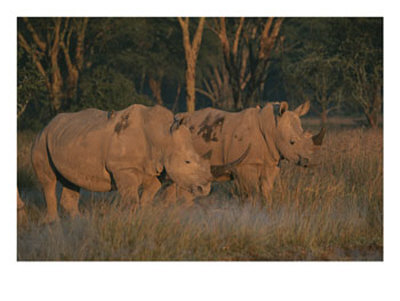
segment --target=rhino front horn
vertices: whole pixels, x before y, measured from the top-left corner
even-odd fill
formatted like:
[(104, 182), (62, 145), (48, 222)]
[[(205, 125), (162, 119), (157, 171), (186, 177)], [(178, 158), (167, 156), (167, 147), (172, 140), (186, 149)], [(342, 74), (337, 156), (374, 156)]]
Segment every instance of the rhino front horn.
[(211, 168), (211, 173), (215, 179), (226, 175), (229, 175), (233, 168), (239, 164), (245, 159), (248, 154), (251, 147), (251, 143), (249, 145), (244, 153), (237, 159), (236, 160), (223, 165), (212, 165)]
[(313, 136), (312, 138), (314, 145), (317, 145), (318, 146), (322, 145), (323, 140), (326, 130), (325, 126), (324, 128), (323, 126), (320, 131), (317, 135)]

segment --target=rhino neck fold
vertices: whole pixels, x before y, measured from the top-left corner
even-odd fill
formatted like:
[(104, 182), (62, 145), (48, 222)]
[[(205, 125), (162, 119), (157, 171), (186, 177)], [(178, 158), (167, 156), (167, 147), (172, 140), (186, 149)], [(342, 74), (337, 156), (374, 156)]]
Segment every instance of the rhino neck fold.
[(146, 133), (146, 137), (149, 143), (149, 154), (154, 162), (158, 162), (165, 166), (164, 162), (165, 162), (167, 156), (173, 149), (173, 144), (171, 134), (169, 129), (173, 121), (173, 114), (168, 110), (163, 107), (157, 105), (153, 107), (146, 107), (144, 110), (145, 117), (144, 128)]
[(281, 156), (276, 146), (276, 122), (272, 107), (269, 103), (265, 108), (260, 111), (257, 116), (258, 118), (258, 124), (264, 140), (266, 144), (268, 153), (268, 157), (272, 158), (275, 165), (279, 166)]
[(165, 161), (168, 155), (173, 149), (172, 145), (173, 145), (170, 133), (161, 127), (161, 128), (155, 130), (151, 136), (150, 141), (150, 154), (154, 161), (157, 161), (161, 163), (164, 168), (165, 166)]

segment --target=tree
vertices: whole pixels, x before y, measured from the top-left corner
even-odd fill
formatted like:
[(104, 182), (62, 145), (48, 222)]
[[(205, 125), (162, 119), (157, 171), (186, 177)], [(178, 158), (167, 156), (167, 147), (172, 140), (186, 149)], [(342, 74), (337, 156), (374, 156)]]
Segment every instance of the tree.
[(282, 56), (282, 66), (285, 81), (285, 85), (287, 92), (293, 100), (302, 101), (305, 99), (311, 100), (313, 111), (320, 115), (322, 125), (326, 124), (328, 120), (328, 115), (331, 111), (340, 109), (343, 99), (344, 92), (343, 79), (343, 58), (339, 50), (342, 39), (339, 35), (339, 31), (343, 32), (344, 19), (334, 18), (323, 18), (299, 19), (295, 18), (287, 20), (283, 29), (285, 40)]
[(88, 18), (37, 18), (29, 19), (25, 17), (18, 20), (18, 40), (19, 44), (31, 58), (43, 80), (47, 89), (51, 103), (51, 106), (54, 112), (59, 112), (61, 108), (67, 106), (69, 101), (76, 96), (78, 84), (79, 76), (84, 66), (85, 34), (88, 22)]
[(373, 128), (378, 127), (378, 119), (382, 109), (383, 99), (383, 60), (382, 35), (383, 33), (381, 20), (373, 19), (369, 20), (362, 20), (359, 26), (368, 27), (374, 27), (366, 31), (356, 37), (350, 37), (342, 44), (342, 50), (346, 56), (345, 67), (345, 82), (350, 99), (361, 106), (369, 124)]
[(355, 110), (362, 109), (370, 125), (376, 126), (382, 103), (382, 18), (293, 18), (286, 21), (282, 33), (286, 37), (283, 49), (283, 69), (287, 92), (294, 98), (309, 98), (312, 102), (312, 108), (320, 114), (322, 123), (326, 122), (328, 113), (332, 110), (345, 107)]
[(38, 98), (46, 98), (46, 93), (45, 84), (43, 79), (31, 61), (23, 62), (22, 55), (22, 51), (18, 48), (18, 60), (17, 93), (17, 117), (18, 121), (21, 118), (32, 103), (38, 100)]
[(215, 64), (208, 67), (205, 76), (203, 76), (202, 82), (205, 88), (196, 88), (196, 91), (200, 93), (210, 99), (213, 107), (218, 107), (230, 109), (234, 105), (231, 101), (232, 97), (231, 87), (229, 81), (229, 75), (224, 65), (219, 64)]
[(97, 46), (99, 51), (96, 61), (97, 65), (107, 65), (111, 68), (119, 72), (134, 82), (136, 86), (136, 90), (139, 94), (148, 93), (152, 96), (156, 103), (172, 106), (176, 95), (180, 95), (180, 90), (184, 77), (184, 70), (183, 66), (185, 61), (183, 48), (181, 44), (182, 35), (180, 25), (176, 22), (176, 18), (111, 18), (111, 28), (105, 35)]
[(139, 103), (151, 106), (152, 102), (148, 96), (138, 94), (132, 81), (119, 72), (107, 66), (102, 66), (96, 66), (93, 70), (82, 75), (80, 86), (79, 108), (87, 108), (94, 107), (103, 110), (111, 111), (112, 110), (121, 110), (134, 103)]
[(283, 20), (282, 18), (269, 18), (265, 19), (257, 18), (231, 18), (227, 20), (223, 17), (218, 19), (214, 19), (214, 25), (210, 27), (217, 35), (221, 43), (225, 66), (228, 72), (233, 94), (235, 108), (238, 109), (251, 105), (254, 97), (257, 91), (263, 90), (263, 86), (267, 76), (267, 70), (271, 60), (271, 56), (276, 47), (276, 43)]
[(196, 64), (197, 58), (201, 43), (205, 20), (204, 17), (199, 18), (199, 22), (192, 41), (190, 40), (189, 19), (188, 17), (184, 18), (178, 17), (178, 20), (182, 29), (183, 45), (185, 51), (186, 67), (185, 77), (186, 81), (186, 96), (187, 112), (195, 112), (195, 100), (196, 68)]
[(296, 93), (302, 100), (307, 99), (311, 100), (314, 110), (320, 115), (322, 125), (326, 124), (328, 120), (328, 113), (339, 108), (343, 98), (343, 93), (342, 62), (338, 56), (331, 57), (321, 49), (309, 49), (305, 48), (302, 56), (288, 64), (284, 63), (283, 67), (288, 83), (288, 90), (292, 90), (292, 94)]

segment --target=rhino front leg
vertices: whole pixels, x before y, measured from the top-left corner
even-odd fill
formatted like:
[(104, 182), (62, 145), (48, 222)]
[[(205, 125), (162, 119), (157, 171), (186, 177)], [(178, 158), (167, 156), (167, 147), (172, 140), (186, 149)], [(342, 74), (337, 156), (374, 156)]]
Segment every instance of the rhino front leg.
[(79, 208), (79, 197), (80, 193), (79, 191), (79, 187), (68, 187), (64, 185), (63, 186), (62, 193), (61, 195), (60, 204), (68, 214), (72, 217), (76, 217), (80, 215)]
[(280, 168), (276, 166), (272, 166), (274, 167), (268, 167), (264, 169), (263, 174), (261, 178), (261, 189), (262, 195), (266, 201), (268, 205), (272, 205), (272, 195), (271, 195), (273, 187), (275, 180), (278, 175), (280, 171)]
[(167, 205), (171, 205), (176, 204), (177, 198), (177, 188), (175, 183), (172, 183), (166, 187), (162, 193), (162, 196), (161, 196), (166, 206)]
[(121, 170), (113, 173), (113, 175), (118, 191), (122, 198), (123, 204), (127, 204), (130, 202), (137, 204), (139, 200), (139, 196), (138, 191), (139, 187), (142, 183), (142, 178), (139, 173), (133, 170)]
[(181, 188), (177, 187), (177, 200), (182, 201), (183, 199), (183, 205), (189, 207), (193, 206), (195, 197), (192, 193)]
[(147, 204), (153, 201), (155, 195), (158, 191), (160, 189), (161, 185), (160, 181), (155, 177), (152, 176), (145, 179), (144, 178), (143, 185), (143, 191), (141, 197), (140, 196), (140, 201), (142, 205)]
[(193, 205), (194, 203), (194, 199), (195, 197), (189, 192), (177, 186), (176, 183), (172, 183), (166, 187), (162, 194), (162, 198), (165, 203), (165, 205), (175, 205), (179, 200), (179, 202), (183, 201), (183, 205), (189, 207)]
[(255, 205), (259, 195), (260, 183), (260, 165), (244, 165), (237, 168), (236, 177), (236, 185), (241, 198), (249, 202), (254, 205)]

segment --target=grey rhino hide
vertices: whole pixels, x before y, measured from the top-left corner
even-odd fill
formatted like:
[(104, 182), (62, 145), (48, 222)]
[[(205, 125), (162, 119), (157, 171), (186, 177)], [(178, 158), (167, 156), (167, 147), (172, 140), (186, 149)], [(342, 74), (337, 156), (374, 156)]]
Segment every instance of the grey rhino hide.
[[(279, 114), (274, 114), (274, 106), (270, 103), (263, 108), (249, 108), (239, 112), (233, 113), (211, 108), (200, 110), (190, 114), (186, 113), (178, 114), (176, 118), (181, 119), (183, 124), (188, 126), (192, 134), (193, 143), (196, 150), (201, 156), (211, 152), (210, 165), (217, 165), (224, 164), (237, 158), (251, 145), (251, 149), (246, 157), (234, 170), (233, 175), (242, 189), (247, 195), (260, 194), (269, 199), (274, 181), (280, 170), (279, 163), (281, 159), (285, 158), (296, 163), (308, 162), (315, 147), (312, 142), (311, 134), (304, 132), (301, 126), (300, 117), (308, 112), (309, 106), (307, 102), (293, 111), (289, 111), (287, 102), (281, 102), (278, 110)], [(291, 140), (295, 140), (293, 145)]]
[(196, 186), (196, 193), (209, 193), (209, 181), (211, 177), (209, 164), (200, 158), (193, 148), (189, 131), (185, 126), (181, 126), (170, 132), (170, 128), (173, 123), (173, 114), (168, 110), (160, 106), (148, 107), (140, 105), (133, 105), (121, 111), (109, 113), (94, 109), (89, 109), (75, 113), (64, 113), (57, 115), (37, 137), (32, 150), (32, 160), (34, 169), (44, 191), (48, 209), (48, 222), (58, 218), (56, 206), (57, 202), (55, 195), (55, 184), (58, 179), (63, 185), (63, 190), (60, 202), (63, 207), (73, 215), (78, 214), (77, 204), (79, 197), (79, 188), (83, 188), (93, 191), (109, 191), (116, 186), (123, 197), (138, 200), (138, 187), (143, 184), (142, 198), (151, 199), (161, 186), (156, 176), (165, 168), (170, 177), (183, 189), (191, 190)]

